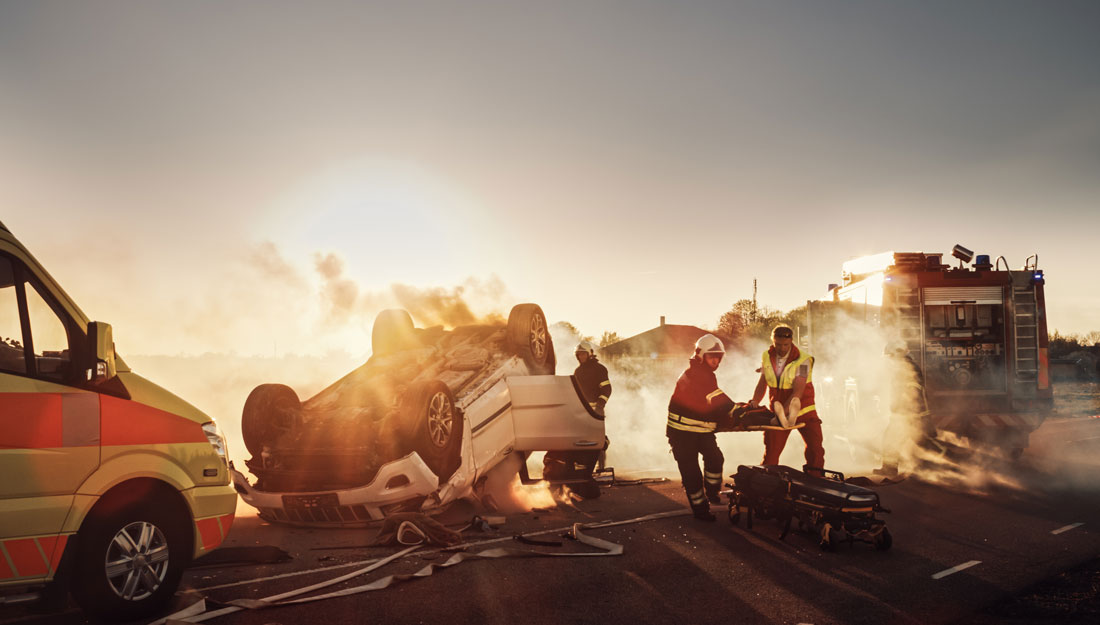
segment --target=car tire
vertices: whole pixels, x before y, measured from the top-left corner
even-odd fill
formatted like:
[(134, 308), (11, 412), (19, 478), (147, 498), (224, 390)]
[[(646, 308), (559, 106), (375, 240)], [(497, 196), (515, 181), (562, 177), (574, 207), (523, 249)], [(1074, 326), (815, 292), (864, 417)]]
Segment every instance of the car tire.
[(299, 426), (301, 415), (301, 403), (295, 391), (288, 386), (280, 384), (263, 384), (256, 387), (248, 396), (243, 409), (241, 425), (243, 439), (246, 447), (253, 457), (258, 457), (266, 446), (273, 446), (280, 436)]
[(125, 621), (146, 617), (164, 608), (173, 597), (190, 556), (190, 519), (178, 518), (175, 507), (154, 502), (134, 502), (116, 508), (112, 512), (88, 519), (79, 534), (74, 569), (73, 597), (85, 612), (98, 618)]
[(375, 319), (372, 329), (372, 356), (384, 356), (415, 347), (418, 343), (413, 321), (409, 313), (402, 309), (389, 309), (379, 312)]
[(406, 444), (411, 450), (416, 452), (430, 469), (440, 478), (441, 483), (449, 478), (460, 465), (463, 424), (462, 414), (456, 406), (452, 392), (444, 383), (438, 380), (414, 382), (405, 392), (402, 403), (403, 420), (407, 428)]
[(532, 375), (554, 375), (556, 367), (556, 361), (553, 345), (545, 315), (539, 305), (528, 303), (515, 305), (510, 312), (507, 327), (508, 342), (511, 351), (521, 358)]

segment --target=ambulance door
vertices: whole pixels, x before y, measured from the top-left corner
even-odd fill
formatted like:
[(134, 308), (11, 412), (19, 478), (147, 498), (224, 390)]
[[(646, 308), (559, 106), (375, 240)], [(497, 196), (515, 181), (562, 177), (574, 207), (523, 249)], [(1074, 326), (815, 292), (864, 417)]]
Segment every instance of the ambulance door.
[(82, 388), (85, 347), (82, 334), (23, 263), (17, 259), (0, 252), (0, 477), (0, 579), (33, 579), (47, 576), (59, 560), (63, 541), (57, 539), (79, 485), (97, 468), (100, 460), (99, 395)]

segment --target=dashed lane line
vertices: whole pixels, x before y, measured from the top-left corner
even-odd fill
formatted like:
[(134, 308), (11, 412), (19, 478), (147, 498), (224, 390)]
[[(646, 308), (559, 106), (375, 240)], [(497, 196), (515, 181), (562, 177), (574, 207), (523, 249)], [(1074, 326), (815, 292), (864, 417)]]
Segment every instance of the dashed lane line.
[(1079, 522), (1070, 524), (1060, 528), (1051, 531), (1051, 534), (1057, 535), (1084, 525), (1084, 522)]
[(961, 571), (981, 563), (982, 561), (972, 560), (939, 572), (933, 575), (932, 578), (937, 580)]

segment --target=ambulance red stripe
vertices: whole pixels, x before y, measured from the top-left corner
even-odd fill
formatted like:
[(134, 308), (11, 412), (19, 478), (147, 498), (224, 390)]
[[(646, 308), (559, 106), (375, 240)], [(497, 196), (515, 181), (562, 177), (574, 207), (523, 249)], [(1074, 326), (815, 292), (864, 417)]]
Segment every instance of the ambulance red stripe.
[(101, 399), (101, 438), (103, 446), (167, 444), (195, 442), (208, 442), (200, 424), (180, 416), (136, 402), (103, 395)]

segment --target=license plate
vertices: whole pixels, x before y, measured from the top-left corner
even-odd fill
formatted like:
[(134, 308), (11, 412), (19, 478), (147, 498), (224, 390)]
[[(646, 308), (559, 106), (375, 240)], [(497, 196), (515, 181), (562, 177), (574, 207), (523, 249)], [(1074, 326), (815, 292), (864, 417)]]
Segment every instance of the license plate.
[(322, 494), (299, 495), (282, 495), (284, 508), (306, 509), (328, 507), (335, 507), (339, 505), (338, 495), (335, 493), (320, 493)]

